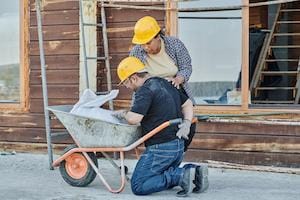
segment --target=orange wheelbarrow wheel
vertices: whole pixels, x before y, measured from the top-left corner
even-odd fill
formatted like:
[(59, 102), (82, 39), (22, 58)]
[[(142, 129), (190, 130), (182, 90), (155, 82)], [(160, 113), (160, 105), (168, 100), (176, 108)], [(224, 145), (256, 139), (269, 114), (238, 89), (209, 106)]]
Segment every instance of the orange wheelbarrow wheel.
[[(82, 153), (74, 153), (69, 156), (62, 162), (61, 161), (59, 169), (62, 177), (68, 184), (69, 184), (73, 186), (80, 187), (84, 187), (91, 183), (95, 178), (97, 174), (96, 173), (85, 157)], [(98, 167), (98, 164), (96, 156), (94, 153), (88, 153), (89, 156), (96, 166)], [(72, 145), (67, 147), (64, 151), (64, 153), (65, 153), (72, 149), (77, 147), (76, 145)]]

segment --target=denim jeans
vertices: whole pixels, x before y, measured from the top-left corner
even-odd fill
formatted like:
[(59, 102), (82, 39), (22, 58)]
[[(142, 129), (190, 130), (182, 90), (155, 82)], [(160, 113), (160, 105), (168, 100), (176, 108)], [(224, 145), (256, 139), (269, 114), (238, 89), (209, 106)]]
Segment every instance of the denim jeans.
[(134, 194), (139, 195), (145, 195), (165, 190), (172, 187), (179, 185), (181, 183), (184, 171), (184, 169), (178, 167), (183, 159), (184, 141), (180, 139), (176, 139), (169, 142), (148, 146), (145, 151), (141, 156), (135, 168), (131, 181), (131, 187)]

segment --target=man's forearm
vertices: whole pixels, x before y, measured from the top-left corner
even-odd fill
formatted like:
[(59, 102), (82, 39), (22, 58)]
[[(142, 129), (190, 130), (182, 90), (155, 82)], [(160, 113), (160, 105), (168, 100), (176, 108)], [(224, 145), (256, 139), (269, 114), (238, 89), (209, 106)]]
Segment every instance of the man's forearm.
[(127, 122), (132, 125), (136, 125), (140, 123), (142, 121), (143, 117), (143, 115), (129, 111), (125, 114), (125, 117), (124, 117)]
[(192, 121), (193, 117), (193, 104), (191, 100), (189, 98), (182, 106), (182, 112), (185, 120), (186, 119)]

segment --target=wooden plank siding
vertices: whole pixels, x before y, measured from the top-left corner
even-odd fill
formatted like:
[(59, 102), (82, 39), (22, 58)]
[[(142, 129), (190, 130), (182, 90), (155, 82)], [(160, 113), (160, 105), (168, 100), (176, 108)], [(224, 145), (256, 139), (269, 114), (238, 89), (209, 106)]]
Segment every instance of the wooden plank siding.
[[(53, 105), (69, 103), (73, 103), (77, 101), (79, 93), (78, 94), (79, 76), (79, 6), (78, 1), (60, 1), (49, 0), (44, 1), (42, 15), (43, 32), (45, 53), (45, 60), (47, 67), (47, 77), (48, 89), (49, 105)], [(37, 28), (35, 8), (34, 6), (35, 2), (32, 0), (30, 4), (30, 56), (31, 65), (30, 82), (30, 99), (31, 105), (29, 110), (33, 113), (42, 113), (43, 111), (41, 80), (41, 74), (39, 62), (39, 53), (37, 33)]]
[[(270, 165), (279, 166), (300, 167), (300, 126), (251, 124), (243, 123), (198, 122), (195, 137), (186, 155), (186, 159), (193, 161), (213, 160), (247, 164)], [(73, 104), (78, 100), (79, 84), (79, 8), (78, 1), (50, 0), (45, 0), (42, 13), (43, 19), (43, 32), (46, 57), (49, 105)], [(29, 76), (30, 80), (29, 111), (22, 113), (4, 112), (0, 111), (0, 149), (27, 151), (45, 151), (46, 143), (41, 82), (41, 76), (34, 0), (30, 0), (29, 11), (30, 9), (29, 24), (30, 41), (29, 50), (30, 72)], [(129, 51), (132, 46), (131, 41), (133, 34), (133, 28), (136, 21), (143, 16), (148, 15), (154, 16), (163, 27), (165, 20), (165, 13), (161, 11), (140, 10), (107, 8), (106, 11), (108, 31), (109, 47), (110, 52), (113, 87), (117, 88), (118, 79), (116, 69), (120, 60), (127, 56)], [(97, 77), (97, 91), (105, 91), (107, 86), (104, 62), (98, 62)], [(250, 8), (250, 23), (266, 23), (266, 10)], [(58, 137), (52, 139), (58, 149), (62, 149), (64, 144), (73, 142), (69, 137)], [(131, 100), (131, 91), (121, 86), (118, 100)], [(99, 56), (103, 55), (101, 29), (97, 32)], [(51, 127), (57, 131), (64, 130), (62, 124), (55, 120), (51, 120)], [(98, 9), (98, 18), (100, 21), (100, 13)]]
[[(78, 100), (79, 80), (79, 5), (77, 0), (72, 1), (54, 0), (43, 0), (42, 14), (43, 34), (44, 39), (45, 59), (47, 70), (48, 93), (49, 99), (49, 105), (68, 104), (73, 104)], [(30, 65), (29, 82), (29, 111), (21, 114), (5, 113), (0, 113), (0, 142), (21, 142), (23, 146), (27, 143), (45, 143), (46, 139), (44, 122), (42, 89), (41, 84), (42, 81), (41, 76), (37, 29), (35, 6), (35, 0), (30, 0), (30, 4), (28, 8), (29, 12), (29, 37), (30, 41), (29, 48), (29, 61)], [(68, 143), (72, 142), (70, 137), (53, 138), (53, 143)], [(56, 120), (51, 120), (51, 124), (53, 129), (58, 131), (63, 130), (63, 126)], [(32, 145), (28, 144), (25, 148), (31, 148)]]
[(210, 160), (230, 162), (243, 164), (269, 165), (291, 167), (299, 167), (300, 159), (300, 126), (255, 124), (245, 123), (227, 123), (215, 122), (211, 123), (201, 122), (197, 124), (197, 132), (186, 155), (186, 159), (192, 161)]
[(213, 150), (191, 149), (185, 154), (185, 159), (188, 161), (199, 162), (203, 160), (211, 160), (225, 162), (235, 163), (247, 165), (263, 165), (267, 166), (269, 165), (273, 166), (288, 167), (292, 167), (299, 168), (299, 161), (300, 159), (299, 154), (279, 153), (266, 153), (251, 151), (246, 152), (234, 151), (225, 151)]
[[(268, 8), (267, 6), (263, 6), (261, 7), (251, 7), (249, 13), (249, 24), (250, 26), (261, 25), (262, 28), (267, 29), (268, 27)], [(256, 3), (266, 1), (264, 0), (250, 0), (250, 3)]]

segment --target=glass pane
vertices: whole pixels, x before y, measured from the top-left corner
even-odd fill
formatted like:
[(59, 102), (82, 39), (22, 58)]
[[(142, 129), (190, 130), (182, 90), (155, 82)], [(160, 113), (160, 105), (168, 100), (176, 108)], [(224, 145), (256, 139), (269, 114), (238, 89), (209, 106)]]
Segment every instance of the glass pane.
[(1, 0), (0, 13), (0, 75), (0, 103), (15, 102), (20, 102), (20, 80), (19, 76), (20, 70), (20, 58), (19, 60), (20, 52), (20, 36), (19, 27), (20, 23), (19, 16), (19, 0)]
[[(239, 88), (241, 65), (241, 35), (242, 37), (241, 27), (242, 23), (240, 10), (235, 11), (230, 11), (187, 13), (179, 12), (179, 38), (184, 42), (188, 49), (192, 58), (193, 72), (189, 81), (191, 87), (197, 104), (204, 104), (241, 105), (241, 93)], [(203, 0), (194, 2), (183, 2), (178, 5), (182, 8), (186, 7), (190, 8), (209, 7), (228, 6), (241, 5), (241, 0)]]

